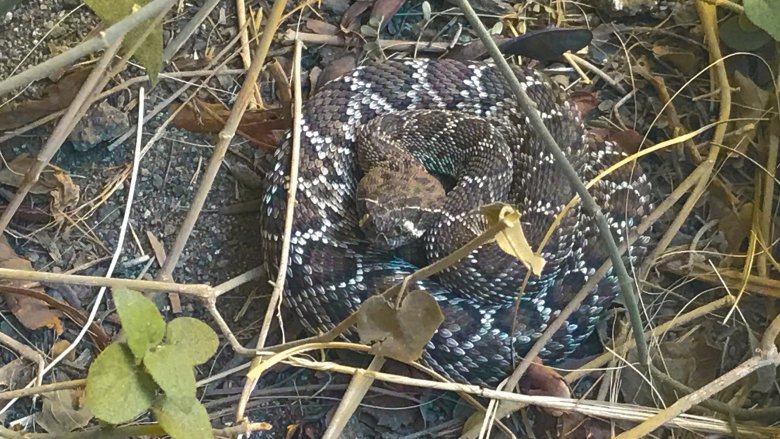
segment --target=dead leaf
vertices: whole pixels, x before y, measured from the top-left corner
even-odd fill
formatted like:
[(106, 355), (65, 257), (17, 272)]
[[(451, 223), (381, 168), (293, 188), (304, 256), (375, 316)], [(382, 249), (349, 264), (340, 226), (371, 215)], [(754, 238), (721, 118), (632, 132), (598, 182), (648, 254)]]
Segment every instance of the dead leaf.
[[(282, 108), (246, 111), (236, 132), (257, 146), (269, 151), (275, 149), (281, 137), (281, 133), (289, 127), (289, 113)], [(200, 101), (193, 101), (178, 112), (173, 121), (174, 126), (196, 133), (217, 133), (221, 131), (231, 111), (218, 103), (207, 103)], [(175, 103), (169, 110), (174, 113), (181, 105)]]
[(347, 33), (353, 32), (359, 29), (360, 25), (360, 18), (363, 13), (369, 9), (372, 5), (372, 1), (359, 1), (352, 3), (343, 16), (340, 25), (342, 32)]
[[(672, 378), (691, 388), (697, 389), (702, 387), (714, 380), (721, 374), (722, 350), (710, 346), (708, 342), (708, 331), (702, 328), (672, 341), (665, 341), (659, 347), (659, 351), (653, 359), (653, 364), (665, 372)], [(643, 405), (655, 404), (659, 403), (656, 397), (661, 397), (667, 404), (671, 404), (679, 397), (674, 389), (663, 386), (653, 386), (654, 392), (648, 388), (646, 377), (640, 376), (634, 369), (626, 368), (621, 383), (621, 391), (627, 402)], [(628, 354), (628, 361), (636, 361), (636, 350), (632, 349)]]
[(652, 50), (654, 55), (658, 58), (663, 61), (669, 62), (687, 76), (693, 76), (699, 69), (699, 62), (696, 55), (693, 51), (676, 48), (671, 46), (659, 45), (655, 45)]
[(744, 203), (736, 212), (733, 211), (722, 218), (719, 224), (719, 228), (725, 236), (727, 244), (726, 254), (739, 254), (743, 243), (752, 227), (753, 223), (754, 206), (752, 202)]
[[(571, 398), (571, 392), (563, 377), (554, 370), (542, 364), (541, 360), (537, 357), (527, 370), (520, 382), (520, 387), (527, 395), (553, 396), (563, 398)], [(564, 414), (563, 411), (552, 409), (544, 409), (553, 416), (560, 416)]]
[(571, 98), (574, 102), (580, 114), (584, 119), (584, 116), (598, 106), (599, 101), (596, 95), (592, 92), (579, 91), (575, 91), (571, 93)]
[[(41, 173), (38, 180), (29, 191), (34, 194), (48, 194), (52, 197), (51, 210), (52, 215), (56, 221), (61, 221), (64, 213), (77, 204), (80, 196), (80, 189), (63, 169), (53, 165), (48, 164)], [(0, 170), (0, 184), (11, 186), (18, 188), (22, 185), (24, 177), (37, 163), (37, 159), (26, 154), (22, 154), (9, 163), (7, 168)]]
[(364, 301), (357, 312), (357, 330), (363, 343), (368, 344), (373, 342), (372, 352), (407, 363), (414, 362), (421, 357), (423, 349), (443, 320), (443, 315), (435, 299), (425, 291), (410, 291), (403, 301), (399, 309), (394, 309), (382, 296), (374, 296)]
[[(742, 135), (746, 141), (742, 141), (737, 144), (737, 149), (743, 153), (749, 144), (754, 143), (756, 135), (756, 126), (760, 123), (759, 119), (767, 117), (767, 110), (773, 97), (772, 93), (763, 89), (755, 84), (752, 79), (744, 75), (737, 70), (734, 73), (734, 79), (735, 85), (739, 87), (739, 92), (733, 94), (734, 99), (733, 112), (732, 117), (736, 119), (746, 119), (744, 120), (736, 120), (734, 123), (737, 129), (743, 130)], [(747, 125), (753, 124), (752, 129)]]
[(546, 262), (543, 258), (535, 253), (525, 238), (520, 219), (520, 214), (515, 209), (508, 205), (503, 203), (493, 203), (493, 204), (482, 206), (480, 210), (487, 220), (489, 228), (501, 221), (505, 219), (511, 225), (498, 234), (495, 239), (499, 247), (506, 253), (513, 256), (517, 259), (536, 276), (540, 275)]
[(614, 143), (624, 152), (628, 154), (633, 154), (638, 152), (643, 140), (643, 136), (633, 129), (620, 130), (608, 128), (591, 128), (589, 133), (605, 141), (609, 141)]
[(34, 417), (36, 422), (50, 434), (64, 434), (87, 425), (94, 416), (86, 406), (85, 401), (85, 389), (64, 389), (49, 393), (44, 394), (42, 411)]
[(27, 362), (22, 358), (18, 358), (0, 367), (0, 388), (8, 389), (11, 390), (21, 388), (34, 376), (34, 367), (32, 367), (32, 363)]
[(63, 77), (55, 83), (50, 85), (44, 90), (42, 99), (22, 102), (16, 105), (7, 106), (0, 110), (0, 132), (20, 127), (68, 107), (72, 102), (84, 82), (91, 71), (91, 68), (81, 68)]
[[(62, 334), (63, 330), (59, 312), (51, 308), (43, 301), (27, 296), (16, 294), (5, 294), (5, 298), (8, 308), (25, 327), (31, 330), (47, 327), (55, 330), (58, 336)], [(17, 255), (4, 236), (0, 240), (0, 267), (12, 269), (33, 271), (31, 263)], [(5, 279), (0, 281), (0, 285), (7, 285), (15, 287), (21, 287), (25, 282)], [(39, 287), (37, 291), (44, 295), (43, 289)]]
[[(71, 343), (68, 341), (63, 339), (59, 340), (52, 345), (50, 355), (52, 357), (57, 357), (63, 352), (71, 346)], [(75, 350), (70, 351), (65, 359), (69, 361), (75, 361), (76, 357)]]
[(337, 35), (340, 29), (336, 26), (324, 21), (316, 19), (308, 19), (306, 22), (306, 28), (312, 32), (317, 34), (324, 35)]
[(326, 66), (320, 74), (317, 80), (317, 90), (330, 81), (341, 77), (355, 68), (356, 64), (356, 59), (354, 55), (346, 55), (331, 62)]
[(370, 17), (381, 20), (381, 27), (384, 28), (403, 5), (406, 0), (375, 0)]

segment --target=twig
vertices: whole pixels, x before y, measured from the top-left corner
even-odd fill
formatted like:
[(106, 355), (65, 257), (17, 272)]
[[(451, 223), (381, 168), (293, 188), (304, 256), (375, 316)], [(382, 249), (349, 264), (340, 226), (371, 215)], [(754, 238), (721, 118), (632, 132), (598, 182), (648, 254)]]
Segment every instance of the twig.
[[(19, 433), (0, 427), (0, 437), (11, 439), (115, 439), (135, 437), (166, 436), (166, 431), (157, 423), (150, 423), (146, 424), (126, 425), (109, 428), (104, 427), (94, 428), (88, 430), (65, 433)], [(228, 427), (212, 430), (213, 437), (235, 437), (241, 434), (248, 435), (260, 431), (266, 431), (271, 428), (270, 424), (261, 422), (257, 423), (242, 422)]]
[(12, 279), (61, 284), (92, 286), (121, 287), (143, 291), (153, 291), (158, 292), (171, 291), (203, 298), (215, 297), (218, 295), (211, 286), (203, 284), (181, 284), (165, 282), (130, 279), (113, 278), (94, 276), (72, 275), (61, 273), (52, 273), (0, 268), (0, 279)]
[[(596, 272), (591, 275), (586, 283), (561, 311), (558, 317), (552, 322), (514, 370), (507, 383), (507, 388), (514, 388), (533, 361), (538, 355), (546, 344), (565, 322), (569, 315), (578, 309), (582, 301), (587, 297), (606, 274), (612, 266), (611, 261), (607, 259)], [(707, 169), (704, 165), (700, 165), (649, 215), (643, 221), (636, 229), (632, 236), (621, 245), (619, 250), (622, 255), (635, 239), (646, 231), (686, 193), (690, 187), (698, 181)], [(503, 404), (496, 411), (495, 419), (500, 419), (523, 407), (513, 404)], [(479, 424), (475, 423), (474, 427), (463, 435), (464, 438), (475, 438), (479, 431)], [(604, 362), (611, 358), (611, 354), (604, 354), (609, 356)], [(632, 347), (636, 346), (635, 338)], [(598, 366), (589, 366), (590, 368)]]
[(255, 56), (223, 130), (219, 133), (219, 140), (202, 178), (201, 183), (188, 211), (179, 229), (174, 243), (169, 252), (168, 257), (161, 271), (160, 276), (164, 280), (170, 278), (202, 209), (232, 139), (244, 114), (259, 74), (263, 66), (285, 4), (284, 0), (275, 0), (271, 13), (268, 18), (267, 26), (258, 45)]
[(220, 0), (207, 0), (198, 10), (198, 11), (165, 48), (163, 52), (163, 62), (169, 62), (173, 57), (190, 37), (199, 27), (203, 21), (207, 18), (210, 13), (220, 2)]
[[(405, 40), (390, 40), (380, 39), (377, 42), (382, 50), (395, 50), (402, 51), (415, 50), (423, 52), (441, 53), (446, 52), (449, 48), (450, 43), (434, 42), (429, 43)], [(301, 40), (305, 43), (321, 45), (322, 44), (338, 46), (344, 46), (348, 45), (347, 40), (343, 37), (336, 35), (328, 35), (300, 32), (293, 30), (288, 30), (284, 35), (284, 42), (294, 42), (296, 38)]]
[[(716, 399), (711, 398), (700, 401), (701, 406), (723, 414), (731, 418), (742, 421), (757, 420), (769, 420), (773, 421), (780, 418), (780, 407), (754, 408), (744, 408), (736, 406), (736, 404), (722, 402)], [(693, 394), (696, 390), (689, 387), (674, 379), (653, 365), (652, 364), (649, 370), (654, 378), (666, 385), (679, 392), (686, 394)], [(731, 304), (735, 302), (734, 298), (729, 296)]]
[(14, 197), (9, 203), (0, 217), (0, 234), (3, 233), (26, 196), (38, 180), (40, 174), (50, 161), (71, 130), (70, 128), (83, 105), (93, 91), (96, 85), (121, 44), (121, 39), (109, 47), (92, 70), (63, 117), (59, 122), (47, 141), (38, 154), (34, 166), (29, 169), (24, 178)]
[[(12, 349), (28, 360), (37, 364), (36, 377), (33, 385), (40, 387), (42, 383), (43, 374), (46, 364), (43, 356), (39, 352), (16, 340), (10, 336), (0, 331), (0, 344), (3, 344)], [(4, 399), (0, 399), (1, 402)]]
[[(650, 267), (666, 249), (678, 232), (703, 193), (709, 180), (709, 176), (715, 164), (720, 149), (718, 145), (722, 144), (728, 126), (722, 123), (717, 126), (710, 142), (711, 146), (705, 163), (710, 167), (710, 171), (703, 175), (700, 181), (694, 188), (690, 196), (657, 244), (656, 248), (648, 255), (638, 271), (640, 278), (644, 279), (649, 272)], [(719, 45), (719, 38), (717, 30), (717, 20), (715, 7), (696, 0), (695, 5), (700, 17), (710, 55), (710, 59), (715, 65), (716, 83), (720, 89), (720, 111), (718, 119), (721, 122), (729, 119), (731, 108), (731, 91), (725, 66)]]
[[(680, 399), (673, 404), (642, 423), (638, 426), (619, 435), (614, 439), (630, 439), (647, 437), (650, 433), (708, 398), (760, 368), (766, 366), (780, 364), (780, 358), (772, 338), (772, 345), (769, 351), (762, 350), (761, 354), (752, 357), (735, 368), (694, 392)], [(780, 322), (779, 316), (774, 322)]]
[(277, 309), (277, 305), (281, 305), (281, 298), (285, 284), (289, 259), (290, 243), (294, 220), (300, 157), (301, 131), (302, 115), (301, 64), (302, 43), (298, 41), (295, 46), (293, 61), (295, 67), (293, 73), (293, 118), (291, 152), (291, 161), (285, 218), (282, 247), (280, 257), (279, 268), (271, 296), (269, 300), (257, 344), (258, 349), (264, 346), (273, 319), (273, 315)]
[(17, 75), (0, 82), (0, 97), (17, 88), (46, 77), (52, 72), (73, 64), (78, 60), (83, 57), (103, 49), (107, 49), (122, 39), (126, 33), (165, 12), (172, 6), (174, 0), (154, 0), (137, 11), (111, 26), (97, 36), (59, 55), (33, 67)]
[[(660, 411), (656, 409), (629, 404), (623, 404), (595, 401), (587, 401), (546, 396), (532, 396), (483, 388), (479, 386), (419, 379), (345, 366), (330, 362), (321, 362), (296, 357), (286, 360), (287, 364), (323, 371), (354, 375), (358, 370), (376, 380), (403, 385), (423, 388), (466, 393), (480, 397), (520, 403), (553, 409), (566, 412), (574, 412), (598, 418), (608, 417), (615, 420), (642, 421), (650, 418)], [(733, 427), (740, 434), (761, 433), (768, 435), (780, 433), (777, 428), (764, 428), (745, 425), (733, 425), (724, 421), (684, 414), (670, 421), (671, 425), (704, 432), (721, 433), (734, 433)]]
[(374, 380), (365, 373), (379, 371), (386, 361), (382, 355), (375, 355), (371, 362), (365, 371), (360, 369), (353, 375), (349, 385), (336, 411), (331, 418), (329, 425), (322, 437), (324, 439), (336, 439), (340, 437), (341, 433), (365, 396)]
[[(248, 70), (251, 64), (251, 57), (247, 27), (246, 12), (246, 6), (243, 0), (235, 0), (236, 8), (236, 15), (238, 24), (240, 40), (240, 47), (239, 51), (243, 64), (244, 68)], [(253, 86), (253, 94), (250, 99), (249, 106), (253, 110), (262, 107), (262, 100), (259, 88), (256, 83)]]
[(582, 66), (586, 68), (598, 76), (614, 88), (623, 95), (629, 94), (622, 85), (596, 66), (584, 59), (572, 53), (568, 52), (563, 55), (570, 63)]
[(602, 241), (612, 263), (629, 316), (630, 321), (637, 339), (637, 351), (640, 362), (645, 365), (648, 360), (648, 351), (642, 328), (642, 322), (632, 281), (627, 272), (620, 255), (611, 231), (605, 217), (570, 163), (545, 125), (535, 105), (527, 95), (507, 62), (504, 58), (487, 30), (467, 0), (455, 0), (484, 44), (486, 49), (518, 99), (518, 103), (523, 112), (529, 120), (532, 127), (567, 179), (572, 187), (581, 198), (584, 209), (594, 218)]
[(54, 392), (60, 390), (80, 388), (86, 386), (86, 379), (79, 379), (77, 380), (65, 381), (39, 385), (32, 387), (25, 388), (0, 392), (0, 401), (20, 398), (34, 395)]
[[(142, 137), (142, 123), (144, 107), (144, 89), (142, 86), (139, 91), (139, 109), (138, 128), (134, 159), (134, 165), (124, 213), (117, 240), (116, 248), (106, 274), (106, 279), (111, 277), (124, 247), (124, 240), (132, 210), (139, 166)], [(88, 332), (90, 327), (94, 321), (106, 290), (106, 287), (101, 287), (98, 292), (87, 320), (71, 344), (70, 344), (56, 357), (52, 360), (44, 370), (43, 373), (47, 373), (71, 352), (77, 347), (80, 342)], [(16, 400), (14, 399), (9, 402), (0, 412), (4, 412), (14, 404)], [(119, 48), (117, 44), (113, 49)]]

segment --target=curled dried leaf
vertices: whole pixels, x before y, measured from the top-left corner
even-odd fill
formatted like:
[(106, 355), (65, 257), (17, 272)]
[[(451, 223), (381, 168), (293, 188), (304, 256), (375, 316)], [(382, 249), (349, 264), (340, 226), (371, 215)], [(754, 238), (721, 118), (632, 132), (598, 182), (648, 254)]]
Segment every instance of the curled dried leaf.
[(509, 205), (502, 203), (495, 203), (481, 207), (481, 211), (488, 221), (489, 226), (492, 226), (503, 220), (510, 225), (497, 235), (495, 239), (499, 247), (506, 253), (515, 257), (528, 269), (536, 276), (541, 274), (546, 262), (543, 258), (535, 253), (526, 239), (523, 231), (519, 212)]

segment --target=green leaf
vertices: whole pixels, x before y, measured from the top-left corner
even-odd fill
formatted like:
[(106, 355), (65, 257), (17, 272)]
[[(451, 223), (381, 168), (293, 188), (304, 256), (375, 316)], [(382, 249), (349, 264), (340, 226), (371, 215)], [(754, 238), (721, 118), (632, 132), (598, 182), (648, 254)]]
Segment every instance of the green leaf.
[(755, 51), (771, 41), (771, 37), (764, 31), (760, 28), (755, 26), (748, 20), (740, 16), (732, 16), (725, 20), (721, 25), (719, 31), (720, 39), (728, 46), (734, 50), (743, 51)]
[(743, 4), (746, 15), (755, 25), (763, 29), (777, 41), (780, 41), (780, 3), (776, 0), (744, 0)]
[(113, 297), (129, 347), (139, 363), (149, 349), (157, 345), (162, 341), (165, 331), (165, 323), (155, 304), (141, 293), (123, 288), (114, 288)]
[(194, 396), (185, 407), (181, 401), (173, 401), (168, 398), (162, 398), (151, 410), (161, 427), (174, 439), (212, 439), (214, 437), (207, 411)]
[[(146, 39), (133, 55), (134, 59), (146, 69), (152, 84), (156, 84), (157, 78), (162, 64), (163, 42), (163, 33), (162, 21), (149, 33)], [(116, 23), (147, 4), (152, 0), (85, 0), (85, 4), (91, 9), (104, 21), (109, 25)], [(146, 29), (153, 24), (155, 19), (151, 19), (126, 34), (122, 47), (125, 52), (135, 45)]]
[(196, 394), (196, 381), (192, 365), (188, 359), (180, 354), (180, 350), (177, 347), (169, 345), (162, 345), (155, 349), (148, 352), (144, 358), (143, 363), (148, 372), (167, 396), (175, 400), (190, 399), (195, 398)]
[(120, 343), (113, 343), (106, 348), (94, 361), (89, 369), (86, 388), (86, 405), (95, 417), (112, 424), (117, 424), (129, 421), (146, 411), (153, 404), (156, 388), (153, 381), (143, 370), (136, 366), (131, 353), (127, 347)]
[(203, 363), (213, 356), (219, 346), (219, 341), (216, 333), (206, 324), (196, 319), (188, 317), (181, 317), (175, 319), (169, 323), (166, 329), (165, 343), (171, 345), (176, 346), (179, 350), (180, 354), (188, 359), (191, 365), (198, 365)]

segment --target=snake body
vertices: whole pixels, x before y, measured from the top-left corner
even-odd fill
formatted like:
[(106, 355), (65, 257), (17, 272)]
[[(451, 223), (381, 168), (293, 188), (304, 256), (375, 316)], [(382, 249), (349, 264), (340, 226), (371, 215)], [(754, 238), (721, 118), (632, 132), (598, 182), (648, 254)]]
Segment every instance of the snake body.
[[(378, 246), (365, 234), (365, 212), (357, 210), (359, 186), (380, 187), (384, 173), (370, 179), (362, 166), (363, 156), (377, 155), (382, 163), (397, 155), (370, 141), (409, 132), (413, 167), (457, 179), (442, 205), (435, 205), (438, 217), (428, 229), (417, 231), (417, 224), (402, 218), (400, 222), (424, 241), (423, 263), (434, 263), (484, 230), (485, 220), (476, 213), (479, 205), (495, 201), (510, 203), (521, 213), (525, 236), (535, 249), (562, 208), (575, 194), (516, 103), (514, 96), (502, 75), (489, 63), (422, 59), (391, 61), (360, 67), (323, 87), (303, 106), (298, 186), (285, 288), (285, 302), (311, 332), (327, 331), (355, 311), (366, 298), (399, 281), (418, 268), (389, 247)], [(515, 313), (515, 303), (527, 268), (493, 244), (487, 244), (438, 275), (417, 285), (433, 294), (446, 318), (424, 350), (423, 362), (455, 381), (491, 385), (501, 380), (599, 266), (607, 259), (592, 219), (577, 206), (567, 213), (540, 254), (547, 261), (541, 276), (531, 276)], [(575, 106), (561, 88), (535, 69), (513, 68), (547, 126), (582, 179), (587, 182), (625, 155), (612, 144), (598, 140), (587, 133)], [(622, 167), (589, 189), (605, 214), (618, 243), (637, 225), (649, 208), (650, 185), (640, 168)], [(290, 133), (273, 155), (273, 166), (266, 175), (261, 224), (262, 251), (268, 271), (273, 277), (279, 270), (291, 159)], [(618, 292), (615, 277), (607, 275), (542, 351), (542, 358), (552, 363), (571, 353), (593, 330)], [(485, 144), (499, 148), (487, 153), (450, 128), (459, 125), (470, 131), (470, 120), (488, 123), (496, 140)], [(627, 260), (642, 256), (647, 239), (641, 239), (630, 249)], [(414, 188), (414, 184), (393, 184), (375, 194)], [(402, 209), (390, 214), (406, 215), (415, 209)], [(369, 142), (363, 151), (357, 146)]]

